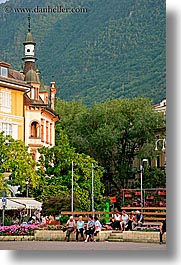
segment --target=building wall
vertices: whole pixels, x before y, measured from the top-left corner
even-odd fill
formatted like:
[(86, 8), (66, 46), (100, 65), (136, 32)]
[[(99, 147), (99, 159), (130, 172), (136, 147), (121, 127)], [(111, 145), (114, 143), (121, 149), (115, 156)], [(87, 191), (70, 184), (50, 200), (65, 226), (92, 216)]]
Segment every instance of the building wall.
[[(5, 131), (5, 135), (9, 134), (16, 140), (20, 140), (24, 141), (24, 124), (23, 103), (23, 96), (24, 92), (16, 90), (10, 89), (12, 88), (4, 87), (0, 86), (0, 96), (3, 97), (0, 103), (0, 131)], [(1, 95), (4, 93), (8, 93), (9, 95), (9, 99), (10, 101), (8, 105), (11, 108), (5, 108), (4, 106), (4, 102), (1, 102), (4, 100), (4, 96)]]
[[(25, 146), (29, 146), (29, 150), (32, 154), (34, 159), (37, 161), (39, 158), (38, 148), (45, 146), (46, 147), (51, 147), (55, 145), (55, 122), (52, 114), (48, 113), (43, 107), (39, 106), (38, 107), (32, 106), (25, 106)], [(33, 122), (37, 125), (36, 129), (34, 131)]]

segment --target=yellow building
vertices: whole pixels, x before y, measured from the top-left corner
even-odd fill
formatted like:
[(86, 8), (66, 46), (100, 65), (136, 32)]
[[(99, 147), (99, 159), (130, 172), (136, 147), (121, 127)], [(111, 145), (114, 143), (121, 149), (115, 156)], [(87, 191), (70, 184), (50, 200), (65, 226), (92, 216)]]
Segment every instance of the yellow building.
[(23, 108), (24, 102), (24, 94), (29, 91), (31, 86), (24, 81), (22, 81), (22, 74), (9, 68), (11, 64), (5, 63), (7, 62), (0, 61), (0, 132), (4, 132), (5, 135), (10, 135), (16, 140), (20, 140), (24, 141), (24, 106)]
[(21, 140), (25, 142), (25, 145), (29, 147), (29, 151), (32, 155), (33, 159), (37, 161), (39, 157), (38, 149), (44, 146), (51, 147), (55, 145), (55, 124), (59, 117), (55, 111), (54, 106), (56, 91), (56, 84), (53, 80), (49, 86), (44, 85), (40, 72), (36, 67), (35, 63), (37, 59), (35, 56), (35, 44), (33, 37), (29, 27), (24, 44), (24, 57), (22, 58), (24, 63), (24, 69), (20, 72), (10, 69), (10, 64), (4, 62), (0, 62), (0, 132), (4, 132), (5, 135), (11, 135), (16, 140)]
[(25, 136), (24, 140), (27, 147), (28, 146), (34, 160), (38, 161), (40, 155), (38, 149), (44, 146), (47, 147), (51, 147), (55, 145), (55, 126), (56, 122), (59, 118), (58, 114), (54, 111), (54, 104), (56, 92), (57, 91), (55, 81), (51, 82), (49, 86), (45, 86), (40, 72), (37, 68), (35, 64), (37, 60), (35, 56), (35, 46), (36, 44), (33, 38), (33, 36), (30, 30), (30, 23), (28, 31), (25, 39), (24, 46), (24, 55), (23, 59), (24, 65), (23, 73), (24, 79), (31, 87), (30, 91), (24, 95), (24, 101), (25, 131)]

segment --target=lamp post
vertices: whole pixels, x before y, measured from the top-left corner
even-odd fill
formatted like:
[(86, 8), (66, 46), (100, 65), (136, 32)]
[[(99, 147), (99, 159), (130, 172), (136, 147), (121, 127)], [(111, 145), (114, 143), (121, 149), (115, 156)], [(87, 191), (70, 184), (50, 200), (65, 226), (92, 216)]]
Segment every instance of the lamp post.
[(71, 210), (73, 213), (74, 206), (73, 208), (74, 201), (74, 197), (73, 199), (74, 193), (74, 189), (73, 191), (74, 187), (73, 183), (74, 179), (74, 164), (72, 160), (72, 190), (71, 203)]
[(29, 181), (27, 179), (26, 184), (26, 196), (28, 199), (29, 193)]
[(92, 162), (92, 197), (91, 195), (92, 201), (92, 212), (94, 212), (94, 165)]
[[(155, 143), (155, 151), (158, 151), (158, 143), (162, 141), (162, 151), (165, 152), (166, 148), (166, 139), (164, 138), (162, 139), (157, 139)], [(164, 164), (165, 169), (166, 167), (166, 154), (165, 156), (164, 160), (165, 158)], [(156, 161), (156, 168), (157, 166), (157, 159)]]
[(143, 159), (141, 162), (140, 168), (140, 172), (141, 184), (141, 209), (143, 206), (143, 176), (144, 166), (144, 162), (148, 162), (148, 159)]
[(6, 198), (7, 194), (6, 196), (6, 192), (5, 189), (2, 193), (2, 204), (3, 208), (2, 215), (2, 223), (4, 227), (4, 222), (5, 210), (7, 201)]

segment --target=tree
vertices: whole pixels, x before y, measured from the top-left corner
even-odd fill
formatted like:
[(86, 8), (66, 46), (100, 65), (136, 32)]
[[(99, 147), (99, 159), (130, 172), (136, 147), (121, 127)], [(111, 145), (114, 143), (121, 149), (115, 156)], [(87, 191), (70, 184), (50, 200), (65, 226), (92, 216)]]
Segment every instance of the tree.
[[(76, 202), (74, 206), (74, 210), (90, 210), (91, 206), (91, 183), (92, 163), (96, 166), (98, 166), (97, 162), (92, 158), (88, 155), (76, 153), (74, 148), (70, 146), (68, 138), (64, 131), (59, 128), (57, 133), (57, 137), (56, 146), (50, 148), (44, 147), (39, 149), (40, 155), (41, 153), (39, 164), (39, 173), (41, 176), (41, 185), (38, 186), (34, 192), (36, 197), (45, 202), (54, 196), (54, 197), (67, 198), (67, 200), (71, 198), (72, 186), (72, 160), (73, 162), (73, 168), (74, 190), (74, 201)], [(104, 188), (101, 181), (103, 173), (103, 168), (98, 167), (95, 171), (94, 186), (95, 206), (100, 203), (100, 199), (101, 199)], [(71, 210), (71, 206), (70, 202), (67, 206), (64, 205), (64, 209)], [(61, 209), (61, 202), (60, 204), (60, 211)]]
[(49, 197), (48, 197), (43, 201), (42, 208), (42, 214), (45, 215), (49, 216), (50, 215), (59, 215), (60, 213), (60, 209), (61, 211), (65, 211), (67, 210), (67, 206), (71, 204), (71, 196), (67, 195), (66, 196), (61, 194), (59, 196), (58, 192), (57, 194), (53, 194)]
[[(73, 119), (66, 118), (63, 104), (59, 104), (56, 109), (61, 115), (61, 125), (68, 135), (71, 144), (75, 147), (78, 152), (89, 155), (98, 161), (100, 165), (104, 167), (105, 171), (104, 176), (104, 184), (108, 187), (107, 194), (113, 193), (119, 195), (120, 188), (126, 188), (129, 177), (129, 173), (132, 169), (133, 162), (136, 157), (141, 157), (146, 149), (146, 146), (151, 144), (152, 149), (155, 143), (155, 135), (159, 132), (165, 130), (165, 121), (160, 113), (155, 112), (152, 105), (152, 101), (147, 98), (135, 98), (133, 99), (122, 98), (118, 99), (108, 100), (106, 102), (95, 104), (91, 108), (72, 115)], [(69, 109), (70, 113), (73, 109)]]
[(25, 146), (24, 142), (23, 142), (19, 140), (15, 140), (10, 136), (4, 136), (3, 133), (0, 133), (0, 137), (1, 159), (1, 175), (5, 172), (10, 172), (10, 180), (5, 180), (7, 179), (1, 180), (1, 185), (5, 185), (7, 188), (7, 184), (14, 186), (18, 185), (19, 187), (19, 191), (23, 194), (25, 194), (27, 183), (28, 182), (31, 192), (31, 187), (35, 188), (39, 182), (40, 177), (39, 176), (36, 171), (36, 164), (34, 160), (32, 159), (31, 155), (28, 151), (28, 147)]
[(166, 175), (164, 171), (158, 168), (154, 167), (146, 167), (143, 176), (143, 188), (157, 188), (159, 187), (166, 188)]

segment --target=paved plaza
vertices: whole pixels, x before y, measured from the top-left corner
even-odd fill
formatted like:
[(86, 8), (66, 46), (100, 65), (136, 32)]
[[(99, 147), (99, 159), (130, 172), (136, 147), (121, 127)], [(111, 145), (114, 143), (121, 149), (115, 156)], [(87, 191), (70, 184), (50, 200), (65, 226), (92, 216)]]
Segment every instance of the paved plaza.
[(125, 242), (87, 242), (89, 243), (82, 242), (78, 242), (46, 241), (6, 241), (2, 242), (1, 240), (0, 245), (0, 250), (34, 250), (41, 251), (41, 250), (45, 251), (52, 250), (65, 251), (69, 250), (74, 251), (100, 251), (104, 250), (109, 251), (159, 251), (166, 251), (166, 244), (161, 245), (157, 244), (147, 243), (148, 244), (143, 243)]

